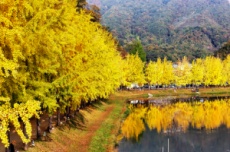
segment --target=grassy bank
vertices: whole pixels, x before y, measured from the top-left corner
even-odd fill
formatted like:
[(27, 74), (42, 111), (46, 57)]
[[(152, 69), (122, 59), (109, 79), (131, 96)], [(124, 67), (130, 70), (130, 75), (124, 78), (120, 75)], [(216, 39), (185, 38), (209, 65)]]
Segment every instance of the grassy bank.
[(70, 125), (64, 125), (60, 127), (54, 129), (52, 133), (48, 135), (48, 140), (42, 141), (36, 141), (36, 146), (28, 149), (29, 152), (61, 152), (59, 151), (66, 152), (110, 152), (115, 151), (114, 146), (116, 143), (116, 139), (119, 131), (126, 107), (126, 100), (132, 98), (139, 98), (148, 97), (148, 93), (152, 93), (153, 98), (171, 96), (191, 96), (195, 95), (204, 96), (230, 96), (230, 88), (223, 88), (200, 88), (199, 93), (195, 93), (190, 90), (192, 89), (171, 89), (163, 90), (165, 89), (153, 90), (143, 90), (121, 91), (116, 92), (114, 95), (111, 95), (108, 101), (101, 102), (95, 103), (88, 107), (80, 111), (78, 117), (75, 118), (75, 123), (78, 124), (74, 127)]
[(116, 139), (116, 135), (121, 124), (122, 114), (124, 111), (124, 102), (121, 100), (112, 100), (111, 102), (113, 103), (110, 103), (115, 105), (115, 106), (113, 110), (108, 117), (101, 125), (100, 127), (96, 132), (93, 138), (89, 147), (89, 151), (92, 152), (100, 152), (109, 151), (113, 151), (114, 146), (116, 143), (115, 144)]
[(185, 96), (192, 96), (196, 95), (203, 96), (230, 96), (230, 87), (220, 87), (210, 88), (206, 87), (208, 88), (199, 88), (199, 92), (192, 92), (192, 88), (172, 89), (173, 88), (167, 89), (161, 89), (147, 90), (149, 89), (141, 90), (135, 90), (118, 92), (117, 95), (117, 96), (126, 98), (147, 97), (148, 97), (148, 93), (152, 94), (153, 96), (153, 98), (157, 97), (178, 96), (178, 97)]
[(116, 135), (120, 127), (122, 116), (123, 111), (124, 112), (125, 108), (125, 104), (124, 100), (112, 97), (109, 101), (95, 103), (88, 107), (80, 111), (78, 115), (74, 121), (77, 126), (70, 125), (66, 124), (61, 126), (54, 129), (52, 133), (48, 135), (47, 139), (35, 142), (36, 146), (34, 147), (30, 147), (28, 151), (31, 152), (64, 152), (98, 152), (113, 151), (116, 139)]

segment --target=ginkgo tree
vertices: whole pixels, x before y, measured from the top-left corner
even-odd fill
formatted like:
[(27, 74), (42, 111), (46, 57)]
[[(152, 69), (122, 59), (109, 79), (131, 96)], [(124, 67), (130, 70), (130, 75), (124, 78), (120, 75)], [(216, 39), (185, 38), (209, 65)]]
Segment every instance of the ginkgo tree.
[(185, 86), (187, 84), (191, 84), (191, 66), (186, 57), (185, 57), (181, 60), (183, 61), (178, 61), (177, 66), (174, 70), (175, 78), (175, 83), (179, 86)]
[(191, 71), (192, 75), (192, 84), (197, 85), (201, 85), (203, 82), (204, 73), (204, 69), (203, 60), (201, 59), (197, 59), (192, 62), (192, 67)]
[[(76, 57), (75, 55), (74, 63), (80, 62), (80, 66), (75, 66), (70, 74), (73, 85), (74, 92), (78, 92), (73, 96), (78, 103), (82, 101), (86, 102), (95, 100), (98, 98), (107, 98), (110, 93), (114, 92), (115, 88), (116, 90), (120, 84), (121, 74), (121, 56), (117, 51), (115, 42), (112, 37), (108, 32), (103, 30), (100, 25), (96, 23), (92, 23), (88, 21), (85, 25), (79, 23), (78, 28), (83, 28), (76, 33), (77, 42), (76, 40)], [(81, 19), (79, 17), (78, 21)]]
[[(84, 13), (84, 11), (76, 12), (76, 1), (60, 1), (50, 0), (32, 1), (18, 0), (14, 1), (10, 0), (4, 0), (0, 5), (0, 11), (1, 25), (0, 30), (1, 34), (0, 39), (0, 57), (1, 69), (0, 74), (1, 82), (1, 101), (7, 99), (9, 103), (1, 105), (1, 108), (11, 110), (15, 106), (20, 110), (17, 116), (13, 112), (11, 117), (20, 118), (24, 122), (26, 130), (26, 134), (18, 133), (26, 144), (30, 140), (31, 130), (29, 126), (29, 118), (33, 115), (37, 114), (40, 108), (32, 106), (34, 111), (30, 110), (25, 110), (24, 105), (33, 101), (33, 105), (39, 105), (51, 115), (58, 109), (65, 111), (66, 107), (71, 107), (75, 108), (83, 101), (87, 102), (95, 100), (99, 98), (106, 98), (110, 93), (114, 92), (120, 84), (121, 76), (121, 59), (120, 55), (117, 51), (116, 44), (111, 35), (106, 31), (97, 23), (91, 23), (91, 16)], [(4, 128), (3, 132), (9, 129), (9, 122)], [(9, 146), (4, 135), (4, 142), (5, 146)], [(7, 121), (12, 123), (9, 119), (7, 116)], [(24, 136), (28, 137), (24, 141)], [(0, 118), (2, 120), (6, 118)]]
[(204, 77), (203, 81), (206, 86), (213, 85), (224, 85), (223, 78), (223, 65), (221, 59), (209, 56), (204, 59)]
[(225, 82), (223, 82), (225, 86), (226, 82), (229, 86), (230, 82), (230, 56), (229, 54), (223, 62), (223, 73), (222, 71), (223, 75), (223, 81)]
[(145, 71), (146, 81), (151, 85), (160, 85), (163, 83), (161, 82), (163, 75), (163, 67), (160, 57), (159, 59), (158, 57), (157, 62), (154, 62), (150, 61), (147, 65)]
[[(24, 27), (27, 19), (24, 11), (24, 7), (29, 6), (23, 1), (17, 1), (5, 0), (0, 2), (0, 34), (0, 62), (1, 70), (0, 74), (1, 84), (0, 93), (1, 98), (0, 100), (1, 104), (0, 106), (1, 110), (1, 114), (0, 118), (1, 122), (1, 130), (0, 128), (1, 135), (1, 139), (5, 147), (9, 146), (9, 138), (5, 131), (10, 131), (10, 125), (13, 125), (24, 143), (29, 143), (31, 136), (31, 130), (30, 118), (35, 115), (38, 117), (38, 113), (40, 108), (40, 104), (37, 100), (36, 102), (31, 95), (27, 93), (27, 89), (26, 86), (28, 73), (24, 70), (24, 66), (20, 64), (26, 59), (23, 51), (25, 44), (24, 36), (25, 38)], [(25, 125), (25, 131), (20, 125), (20, 119)]]
[(164, 58), (163, 62), (159, 57), (156, 62), (154, 62), (150, 61), (146, 66), (145, 71), (145, 77), (147, 82), (152, 85), (169, 85), (173, 83), (174, 82), (174, 78), (173, 67), (172, 62), (169, 61), (168, 62), (166, 58)]
[(134, 55), (131, 55), (129, 53), (123, 61), (122, 64), (122, 75), (121, 84), (125, 86), (129, 86), (133, 83), (141, 84), (141, 85), (145, 83), (144, 72), (144, 64), (140, 58), (139, 58), (138, 54)]
[[(37, 37), (37, 42), (33, 49), (35, 53), (31, 57), (31, 65), (35, 68), (33, 82), (43, 82), (46, 92), (37, 92), (38, 98), (43, 101), (43, 105), (51, 109), (51, 113), (57, 109), (57, 113), (61, 112), (65, 112), (66, 108), (75, 109), (82, 101), (85, 102), (96, 100), (98, 98), (105, 98), (119, 86), (121, 73), (120, 66), (121, 57), (117, 51), (115, 42), (110, 34), (102, 28), (100, 24), (91, 22), (91, 16), (83, 12), (85, 11), (76, 12), (73, 1), (64, 1), (58, 4), (49, 2), (47, 7), (45, 1), (39, 3), (41, 4), (43, 9), (38, 9), (37, 15), (28, 22), (27, 31), (31, 30), (30, 37), (30, 42), (34, 42)], [(37, 90), (41, 91), (42, 86), (36, 89)], [(60, 120), (58, 114), (58, 123)], [(50, 21), (46, 21), (48, 17)], [(45, 22), (38, 22), (42, 20)], [(34, 61), (37, 64), (33, 64)]]
[(174, 76), (173, 69), (174, 71), (173, 67), (172, 62), (167, 60), (165, 57), (164, 60), (162, 62), (162, 66), (163, 74), (161, 78), (161, 84), (164, 85), (168, 86), (169, 85), (173, 83), (174, 81)]

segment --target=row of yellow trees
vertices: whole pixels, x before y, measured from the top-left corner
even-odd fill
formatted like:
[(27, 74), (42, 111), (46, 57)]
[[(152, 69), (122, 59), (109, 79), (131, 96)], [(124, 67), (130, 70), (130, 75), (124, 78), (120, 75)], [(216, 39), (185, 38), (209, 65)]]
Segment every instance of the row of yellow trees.
[(171, 84), (175, 84), (178, 86), (184, 86), (188, 84), (199, 85), (203, 84), (206, 86), (214, 85), (219, 86), (224, 86), (230, 84), (230, 56), (229, 54), (225, 60), (211, 56), (209, 56), (203, 59), (197, 59), (190, 63), (186, 57), (176, 63), (173, 63), (165, 58), (162, 61), (159, 57), (156, 62), (152, 61), (146, 64), (145, 64), (136, 56), (129, 55), (126, 60), (128, 64), (124, 65), (124, 69), (125, 81), (120, 84), (128, 86), (132, 83), (136, 83), (142, 85), (147, 82), (150, 85), (163, 85), (167, 86)]
[(159, 57), (156, 62), (152, 61), (146, 64), (141, 61), (137, 55), (128, 55), (126, 59), (125, 59), (127, 63), (123, 65), (123, 81), (120, 83), (125, 86), (129, 86), (133, 83), (136, 83), (142, 85), (147, 82), (150, 85), (163, 85), (167, 86), (171, 84), (174, 84), (178, 86), (184, 86), (188, 84), (190, 85), (192, 84), (197, 86), (202, 84), (206, 86), (214, 85), (217, 86), (225, 86), (230, 84), (230, 56), (229, 54), (225, 60), (211, 56), (209, 56), (203, 59), (196, 59), (190, 63), (186, 57), (176, 63), (173, 63), (165, 58), (162, 61)]
[(146, 67), (145, 72), (146, 77), (145, 77), (147, 82), (152, 85), (166, 85), (175, 84), (179, 86), (186, 86), (184, 85), (189, 84), (198, 85), (203, 84), (207, 86), (212, 85), (219, 85), (223, 86), (229, 84), (230, 84), (230, 54), (226, 59), (222, 61), (221, 59), (210, 56), (205, 58), (206, 59), (198, 59), (194, 60), (191, 64), (188, 62), (186, 57), (183, 58), (182, 61), (178, 61), (175, 65), (165, 59), (163, 60), (159, 59), (155, 62), (149, 62)]
[[(76, 0), (1, 0), (0, 5), (0, 138), (2, 143), (8, 148), (10, 140), (7, 135), (9, 131), (10, 125), (14, 127), (24, 143), (30, 142), (32, 128), (29, 120), (35, 115), (38, 119), (41, 110), (48, 112), (51, 117), (54, 112), (58, 112), (58, 125), (60, 122), (60, 113), (65, 112), (68, 107), (72, 110), (76, 110), (82, 102), (87, 102), (96, 100), (99, 98), (106, 98), (118, 88), (121, 83), (126, 84), (135, 80), (126, 77), (130, 76), (130, 72), (122, 72), (129, 69), (130, 65), (142, 66), (143, 64), (137, 56), (128, 56), (123, 60), (117, 49), (117, 45), (111, 34), (108, 32), (98, 23), (90, 21), (93, 18), (82, 10), (80, 12), (76, 11)], [(21, 123), (25, 124), (22, 129)]]
[(216, 100), (211, 102), (207, 101), (203, 102), (185, 103), (180, 102), (173, 104), (165, 106), (156, 106), (152, 105), (148, 107), (141, 106), (136, 108), (132, 106), (130, 108), (131, 112), (124, 122), (121, 129), (122, 135), (129, 139), (134, 137), (137, 141), (139, 136), (145, 129), (145, 122), (151, 130), (155, 129), (159, 132), (164, 131), (162, 132), (175, 131), (186, 131), (190, 126), (194, 128), (200, 129), (204, 127), (209, 130), (217, 128), (224, 124), (228, 128), (230, 128), (230, 100), (228, 99), (226, 100)]

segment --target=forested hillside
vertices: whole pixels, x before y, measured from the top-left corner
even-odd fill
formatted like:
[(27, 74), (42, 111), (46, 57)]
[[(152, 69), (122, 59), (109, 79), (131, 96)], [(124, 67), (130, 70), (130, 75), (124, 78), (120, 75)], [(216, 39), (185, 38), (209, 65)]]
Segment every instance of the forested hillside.
[(203, 57), (220, 48), (223, 43), (229, 40), (230, 36), (230, 2), (227, 0), (159, 0), (131, 0), (127, 1), (117, 0), (88, 0), (88, 4), (95, 4), (100, 7), (102, 15), (102, 21), (104, 25), (108, 26), (124, 47), (138, 36), (139, 36), (147, 54), (147, 60), (156, 60), (157, 57), (162, 57), (167, 56), (169, 60), (175, 61), (186, 55), (189, 60), (199, 57)]

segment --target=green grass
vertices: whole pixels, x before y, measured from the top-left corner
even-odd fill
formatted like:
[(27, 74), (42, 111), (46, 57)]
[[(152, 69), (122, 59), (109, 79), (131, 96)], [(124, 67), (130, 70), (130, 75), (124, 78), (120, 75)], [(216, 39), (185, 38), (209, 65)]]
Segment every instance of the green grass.
[(108, 146), (114, 146), (115, 144), (114, 142), (116, 137), (114, 136), (116, 135), (112, 134), (112, 130), (115, 129), (116, 121), (118, 121), (122, 119), (122, 114), (121, 116), (122, 109), (124, 105), (124, 102), (116, 100), (115, 102), (114, 100), (112, 104), (115, 104), (115, 107), (110, 114), (106, 120), (105, 120), (97, 131), (92, 139), (91, 143), (89, 147), (89, 151), (92, 152), (104, 152), (106, 151)]

